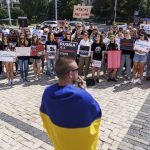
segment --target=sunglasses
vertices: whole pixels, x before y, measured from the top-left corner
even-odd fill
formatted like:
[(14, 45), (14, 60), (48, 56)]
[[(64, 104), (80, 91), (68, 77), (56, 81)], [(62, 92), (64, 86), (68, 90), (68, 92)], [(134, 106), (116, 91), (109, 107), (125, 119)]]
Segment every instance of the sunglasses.
[(77, 71), (80, 69), (78, 68), (71, 70), (72, 72)]
[(84, 34), (84, 36), (89, 36), (86, 34)]
[(67, 35), (72, 35), (68, 33), (67, 33)]

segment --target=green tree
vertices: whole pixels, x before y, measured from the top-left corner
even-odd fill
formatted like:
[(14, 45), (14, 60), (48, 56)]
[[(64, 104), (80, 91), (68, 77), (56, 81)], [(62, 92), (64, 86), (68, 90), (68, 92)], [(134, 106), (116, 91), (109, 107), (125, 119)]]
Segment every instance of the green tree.
[(24, 11), (18, 7), (15, 7), (11, 9), (11, 16), (13, 19), (17, 19), (19, 15), (20, 16), (24, 16)]
[(40, 19), (41, 15), (45, 14), (46, 16), (48, 11), (47, 10), (49, 2), (49, 0), (20, 0), (21, 7), (24, 11), (28, 18), (31, 19), (33, 15), (34, 16), (38, 16)]
[(0, 19), (4, 19), (8, 17), (8, 15), (7, 10), (0, 8)]

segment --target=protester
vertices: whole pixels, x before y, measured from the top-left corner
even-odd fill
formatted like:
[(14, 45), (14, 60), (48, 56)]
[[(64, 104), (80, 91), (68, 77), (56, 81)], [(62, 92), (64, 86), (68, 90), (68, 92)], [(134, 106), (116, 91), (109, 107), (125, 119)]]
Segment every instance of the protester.
[[(9, 86), (14, 85), (14, 79), (13, 81), (14, 76), (13, 71), (13, 62), (6, 61), (5, 63), (4, 61), (4, 65), (6, 69), (6, 73), (8, 81), (8, 84)], [(8, 38), (8, 36), (4, 35), (2, 39), (2, 50), (5, 51), (14, 51), (14, 50), (10, 44)]]
[[(111, 51), (109, 50), (113, 51), (116, 50), (114, 51), (119, 50), (118, 44), (115, 42), (115, 37), (116, 36), (112, 35), (110, 37), (110, 42), (107, 48), (107, 51)], [(116, 78), (117, 68), (109, 68), (108, 71), (108, 77), (107, 81), (112, 81), (117, 82)], [(118, 60), (114, 60), (112, 61), (116, 61)]]
[[(99, 32), (96, 37), (96, 41), (94, 42), (93, 42), (91, 50), (92, 52), (91, 58), (92, 66), (92, 76), (94, 80), (98, 83), (99, 83), (100, 75), (101, 68), (101, 64), (104, 62), (104, 51), (106, 48), (104, 42), (103, 44), (103, 39), (101, 34)], [(95, 79), (95, 74), (97, 71), (97, 76)]]
[(133, 50), (133, 46), (134, 42), (130, 35), (130, 31), (129, 30), (125, 30), (124, 33), (124, 38), (120, 40), (120, 49), (122, 50), (121, 65), (120, 69), (119, 70), (119, 76), (121, 77), (123, 74), (123, 69), (125, 65), (126, 68), (126, 72), (128, 81), (129, 79), (130, 81), (132, 77), (131, 70), (131, 61), (132, 63), (131, 57), (132, 59), (131, 54), (132, 56), (134, 52)]
[(147, 59), (147, 55), (149, 51), (150, 45), (150, 43), (149, 43), (147, 35), (143, 32), (143, 33), (141, 32), (139, 36), (141, 37), (135, 41), (134, 48), (135, 53), (133, 61), (134, 61), (133, 72), (133, 78), (132, 83), (135, 83), (135, 81), (137, 73), (139, 73), (140, 77), (138, 81), (139, 84), (143, 84), (143, 77), (144, 67), (146, 63)]
[[(25, 83), (29, 81), (28, 78), (28, 61), (29, 57), (27, 56), (19, 56), (18, 58), (20, 69), (21, 79), (20, 77), (20, 82), (25, 82)], [(25, 37), (25, 34), (21, 33), (19, 37), (19, 41), (16, 46), (19, 47), (26, 47), (30, 46), (28, 42)]]
[[(150, 51), (149, 51), (147, 59), (147, 63), (146, 72), (146, 79), (147, 81), (150, 80)], [(150, 41), (149, 40), (149, 42), (150, 42)]]
[(42, 103), (40, 108), (40, 112), (44, 127), (47, 131), (50, 139), (53, 145), (54, 145), (54, 149), (65, 150), (96, 150), (97, 148), (99, 132), (99, 128), (102, 114), (99, 106), (95, 99), (84, 89), (80, 88), (74, 86), (78, 79), (80, 79), (80, 86), (82, 87), (84, 82), (78, 75), (78, 67), (75, 61), (71, 58), (66, 57), (62, 57), (57, 60), (55, 67), (55, 71), (59, 79), (58, 83), (52, 85), (47, 87), (44, 92), (42, 99)]
[[(48, 35), (48, 39), (45, 44), (46, 55), (47, 67), (47, 74), (49, 77), (49, 79), (54, 77), (55, 75), (54, 68), (56, 57), (58, 46), (58, 45), (55, 40), (54, 38), (54, 34), (53, 33), (49, 33)], [(47, 52), (48, 48), (48, 45), (50, 47), (52, 45), (56, 46), (56, 52), (54, 56), (54, 58), (48, 56)]]
[[(35, 80), (41, 80), (41, 56), (37, 56), (39, 55), (35, 56), (32, 56), (30, 59), (30, 60), (33, 64), (33, 68), (35, 77)], [(39, 40), (37, 35), (35, 33), (32, 37), (32, 41), (31, 45), (33, 49), (36, 49), (38, 45), (42, 45)]]
[[(3, 44), (2, 40), (3, 34), (1, 29), (0, 31), (0, 52), (2, 49), (2, 44)], [(0, 62), (0, 76), (2, 75), (3, 69), (3, 65), (1, 60)]]

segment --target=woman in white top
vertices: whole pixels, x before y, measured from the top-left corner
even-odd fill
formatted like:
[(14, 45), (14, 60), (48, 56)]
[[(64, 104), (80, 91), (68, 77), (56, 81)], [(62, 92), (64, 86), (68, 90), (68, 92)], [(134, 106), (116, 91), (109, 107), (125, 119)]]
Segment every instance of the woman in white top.
[(132, 81), (134, 84), (137, 72), (140, 74), (140, 79), (138, 81), (139, 84), (142, 84), (143, 78), (144, 67), (147, 60), (147, 55), (149, 51), (150, 45), (150, 43), (146, 34), (147, 33), (140, 33), (140, 38), (135, 41), (134, 48), (135, 53), (133, 61), (134, 62), (133, 71), (133, 77)]
[[(87, 31), (84, 31), (83, 36), (83, 38), (80, 42), (78, 46), (78, 49), (77, 54), (80, 55), (79, 60), (79, 75), (84, 75), (84, 76), (86, 80), (89, 70), (90, 63), (91, 49), (92, 42), (89, 38), (89, 35)], [(84, 65), (85, 65), (85, 69), (83, 70)]]

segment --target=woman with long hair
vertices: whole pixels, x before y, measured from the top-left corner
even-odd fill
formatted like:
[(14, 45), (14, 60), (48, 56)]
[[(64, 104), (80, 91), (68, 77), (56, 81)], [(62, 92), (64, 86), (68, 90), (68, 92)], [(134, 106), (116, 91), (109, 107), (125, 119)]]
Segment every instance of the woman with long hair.
[[(92, 69), (92, 75), (93, 79), (97, 82), (99, 82), (101, 67), (102, 62), (103, 64), (104, 58), (104, 51), (106, 48), (105, 44), (103, 43), (103, 39), (101, 34), (99, 32), (96, 36), (95, 41), (92, 45), (91, 51), (92, 51), (91, 55)], [(95, 74), (97, 71), (97, 76), (95, 79)]]
[[(8, 84), (9, 86), (14, 85), (14, 79), (13, 81), (14, 76), (13, 69), (13, 62), (7, 62), (9, 61), (5, 62), (4, 61), (4, 65), (6, 69), (6, 73), (8, 81)], [(5, 36), (5, 34), (2, 38), (2, 50), (7, 51), (14, 51), (14, 50), (10, 44), (9, 41), (8, 36)]]
[[(33, 62), (33, 67), (35, 78), (35, 80), (41, 80), (41, 74), (40, 76), (41, 72), (41, 56), (33, 56), (31, 59), (32, 64)], [(36, 50), (36, 46), (41, 45), (43, 44), (41, 43), (40, 42), (37, 35), (35, 34), (33, 34), (31, 42), (31, 46), (34, 47), (35, 47)]]
[[(47, 67), (47, 74), (49, 78), (53, 77), (55, 75), (54, 68), (55, 63), (56, 59), (57, 49), (58, 46), (56, 40), (55, 42), (54, 34), (53, 33), (49, 33), (48, 35), (48, 39), (45, 44), (46, 55)], [(53, 58), (48, 55), (48, 48), (50, 51), (51, 46), (53, 48), (54, 45), (56, 48), (56, 52), (54, 57), (53, 55)]]
[[(19, 56), (18, 58), (20, 69), (21, 78), (20, 79), (21, 82), (28, 82), (28, 61), (29, 57), (27, 56)], [(30, 46), (28, 42), (25, 37), (25, 34), (24, 33), (20, 33), (19, 37), (19, 41), (16, 46), (17, 47), (26, 47)]]
[(140, 33), (139, 35), (139, 39), (136, 40), (134, 45), (134, 49), (135, 53), (133, 61), (134, 62), (133, 69), (133, 77), (132, 82), (135, 83), (135, 81), (137, 73), (139, 73), (140, 77), (140, 79), (138, 81), (139, 84), (143, 84), (143, 77), (144, 67), (146, 63), (149, 50), (150, 47), (149, 46), (150, 44), (147, 36), (146, 33), (142, 32), (144, 33)]

